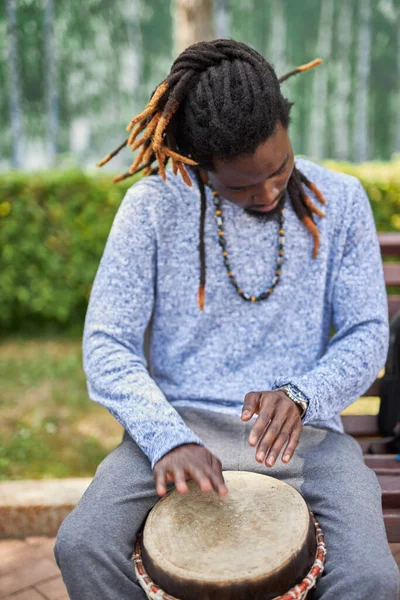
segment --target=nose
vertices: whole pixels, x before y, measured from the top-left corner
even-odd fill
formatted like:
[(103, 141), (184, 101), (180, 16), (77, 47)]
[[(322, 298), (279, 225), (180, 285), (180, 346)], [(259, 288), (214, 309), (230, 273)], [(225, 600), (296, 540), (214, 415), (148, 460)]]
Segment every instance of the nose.
[(260, 187), (260, 191), (257, 190), (256, 194), (252, 196), (251, 200), (254, 205), (266, 205), (273, 204), (280, 195), (282, 190), (277, 187), (276, 185), (271, 182), (265, 181)]

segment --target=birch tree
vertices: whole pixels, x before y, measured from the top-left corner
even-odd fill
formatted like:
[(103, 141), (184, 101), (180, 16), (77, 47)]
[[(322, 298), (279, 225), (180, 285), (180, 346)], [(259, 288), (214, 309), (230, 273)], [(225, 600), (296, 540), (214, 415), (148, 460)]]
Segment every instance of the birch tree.
[(45, 9), (44, 28), (45, 52), (46, 92), (47, 120), (47, 139), (46, 141), (48, 161), (50, 165), (54, 164), (57, 151), (57, 133), (59, 124), (58, 121), (58, 101), (56, 65), (56, 51), (54, 33), (54, 9), (53, 0), (47, 0)]
[(400, 109), (399, 111), (400, 103), (400, 6), (397, 11), (397, 20), (396, 24), (397, 32), (396, 30), (397, 54), (397, 80), (398, 84), (397, 97), (397, 102), (395, 102), (397, 123), (396, 124), (395, 147), (394, 149), (396, 153), (400, 153)]
[(212, 0), (175, 0), (174, 7), (174, 33), (175, 55), (179, 54), (190, 45), (200, 41), (205, 41), (213, 39), (212, 22)]
[(215, 24), (215, 34), (216, 38), (229, 38), (231, 30), (231, 25), (229, 0), (215, 0), (215, 14), (214, 18)]
[(360, 162), (368, 160), (369, 156), (368, 135), (368, 101), (369, 81), (371, 58), (371, 0), (359, 0), (358, 20), (359, 24), (357, 48), (356, 71), (356, 84), (355, 101), (353, 109), (355, 113), (353, 129), (353, 139), (354, 157), (355, 161)]
[(127, 114), (123, 117), (130, 119), (129, 115), (137, 109), (141, 100), (141, 92), (140, 88), (143, 63), (143, 45), (142, 36), (140, 28), (140, 22), (142, 11), (142, 0), (124, 0), (123, 6), (124, 22), (127, 34), (127, 47), (123, 49), (121, 58), (120, 81), (120, 90), (125, 93), (130, 97), (131, 103), (127, 108)]
[(336, 159), (347, 160), (350, 158), (350, 125), (349, 121), (350, 109), (351, 79), (351, 64), (349, 59), (351, 47), (352, 33), (352, 3), (347, 0), (342, 0), (340, 6), (337, 27), (337, 33), (338, 55), (336, 65), (336, 81), (334, 102), (332, 107), (334, 120), (333, 136), (334, 148), (334, 155)]
[(273, 66), (278, 76), (284, 74), (286, 67), (287, 27), (286, 22), (286, 17), (282, 0), (272, 0), (271, 5), (271, 16), (269, 32), (269, 40), (267, 50), (267, 59)]
[[(313, 79), (311, 101), (310, 121), (308, 129), (308, 133), (307, 154), (317, 159), (323, 158), (325, 154), (327, 127), (328, 97), (328, 61), (312, 73)], [(317, 56), (323, 59), (329, 59), (331, 54), (332, 44), (333, 4), (333, 0), (324, 0), (321, 4), (320, 20), (319, 25), (317, 46), (316, 50)]]
[(23, 164), (23, 142), (22, 138), (23, 120), (23, 116), (21, 104), (21, 99), (19, 69), (18, 53), (17, 34), (16, 11), (16, 0), (6, 0), (6, 13), (8, 36), (7, 60), (8, 72), (8, 100), (11, 126), (12, 148), (12, 166), (15, 168), (21, 168)]

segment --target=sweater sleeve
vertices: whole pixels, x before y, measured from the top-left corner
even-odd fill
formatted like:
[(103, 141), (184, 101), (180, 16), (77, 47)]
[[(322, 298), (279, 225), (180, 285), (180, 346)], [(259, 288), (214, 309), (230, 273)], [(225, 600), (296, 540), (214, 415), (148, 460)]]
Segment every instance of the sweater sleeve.
[(387, 298), (380, 251), (372, 210), (367, 195), (358, 180), (352, 197), (348, 198), (351, 217), (347, 230), (344, 249), (337, 258), (339, 265), (332, 295), (333, 323), (336, 332), (330, 340), (325, 353), (313, 369), (299, 376), (282, 377), (274, 382), (273, 389), (289, 382), (307, 397), (309, 404), (303, 423), (328, 420), (337, 415), (369, 388), (384, 365), (387, 356), (389, 335)]
[(171, 405), (148, 372), (143, 346), (144, 334), (152, 314), (155, 295), (156, 255), (156, 238), (149, 208), (149, 195), (153, 188), (144, 182), (138, 182), (128, 190), (115, 217), (94, 282), (86, 316), (83, 340), (83, 360), (89, 395), (92, 400), (101, 404), (119, 421), (150, 460), (152, 469), (158, 460), (175, 447), (187, 443), (203, 444)]

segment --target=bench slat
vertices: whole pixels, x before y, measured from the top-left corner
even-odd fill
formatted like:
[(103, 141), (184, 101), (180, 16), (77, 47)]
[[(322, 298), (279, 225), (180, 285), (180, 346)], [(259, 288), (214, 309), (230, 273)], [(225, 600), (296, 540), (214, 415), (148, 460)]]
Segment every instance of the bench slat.
[(393, 508), (397, 509), (400, 508), (400, 478), (395, 475), (378, 475), (378, 479), (382, 489), (382, 504), (383, 508)]
[(400, 542), (400, 509), (392, 509), (384, 508), (383, 513), (386, 531), (389, 543), (393, 543)]
[(379, 233), (378, 237), (381, 250), (382, 256), (400, 256), (400, 234), (396, 233)]
[(364, 458), (365, 464), (369, 467), (374, 470), (377, 475), (392, 475), (400, 477), (400, 462), (396, 460), (396, 454), (390, 454), (382, 455), (365, 455)]
[(381, 436), (378, 427), (378, 422), (377, 415), (346, 415), (341, 417), (345, 432), (354, 437), (369, 436), (371, 437), (376, 436)]
[(371, 444), (374, 443), (374, 449), (376, 453), (381, 454), (390, 454), (390, 450), (389, 445), (385, 442), (380, 441), (381, 436), (376, 436), (372, 437), (354, 437), (360, 446), (364, 455), (366, 455)]
[(383, 263), (385, 282), (387, 286), (400, 286), (400, 263)]
[(365, 464), (371, 468), (375, 470), (381, 468), (400, 469), (400, 462), (396, 458), (397, 454), (376, 454), (372, 455), (364, 455)]

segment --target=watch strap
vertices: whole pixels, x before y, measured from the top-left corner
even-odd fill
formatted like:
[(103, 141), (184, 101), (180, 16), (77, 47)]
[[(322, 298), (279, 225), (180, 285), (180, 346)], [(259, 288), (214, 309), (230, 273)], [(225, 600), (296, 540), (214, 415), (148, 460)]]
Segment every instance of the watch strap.
[(308, 407), (308, 399), (299, 389), (289, 383), (279, 387), (275, 391), (281, 390), (285, 392), (286, 394), (294, 403), (302, 408), (301, 418), (304, 417)]

